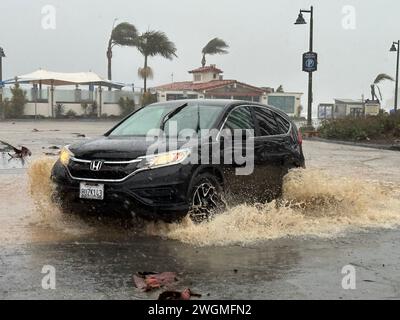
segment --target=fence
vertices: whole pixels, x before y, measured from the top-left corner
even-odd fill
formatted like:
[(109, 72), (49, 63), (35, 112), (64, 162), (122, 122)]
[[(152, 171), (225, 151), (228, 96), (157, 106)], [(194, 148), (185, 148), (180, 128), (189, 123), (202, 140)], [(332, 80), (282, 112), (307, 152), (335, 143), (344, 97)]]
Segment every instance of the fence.
[[(27, 102), (24, 111), (24, 116), (37, 116), (50, 117), (54, 116), (54, 109), (56, 105), (62, 105), (62, 110), (66, 113), (70, 111), (77, 115), (81, 115), (85, 114), (87, 110), (82, 105), (93, 105), (95, 102), (98, 107), (98, 115), (118, 116), (122, 113), (118, 103), (121, 98), (127, 98), (135, 101), (135, 105), (140, 105), (141, 93), (127, 90), (118, 90), (110, 91), (106, 88), (102, 88), (101, 91), (97, 88), (93, 90), (78, 89), (69, 89), (55, 88), (53, 93), (54, 99), (51, 103), (51, 92), (50, 88), (42, 89), (21, 87), (26, 93)], [(12, 95), (11, 88), (7, 87), (3, 89), (3, 99), (11, 99)]]
[[(60, 89), (56, 88), (54, 91), (54, 101), (62, 103), (77, 103), (94, 102), (99, 91), (97, 88), (95, 90), (73, 89)], [(102, 91), (102, 97), (103, 103), (118, 104), (120, 98), (129, 98), (139, 104), (141, 93), (127, 90), (119, 90), (109, 91), (105, 87)], [(41, 90), (32, 88), (21, 88), (25, 91), (28, 102), (48, 102), (50, 95), (50, 89), (46, 88)], [(7, 87), (3, 89), (3, 99), (11, 99), (12, 97), (11, 88)]]

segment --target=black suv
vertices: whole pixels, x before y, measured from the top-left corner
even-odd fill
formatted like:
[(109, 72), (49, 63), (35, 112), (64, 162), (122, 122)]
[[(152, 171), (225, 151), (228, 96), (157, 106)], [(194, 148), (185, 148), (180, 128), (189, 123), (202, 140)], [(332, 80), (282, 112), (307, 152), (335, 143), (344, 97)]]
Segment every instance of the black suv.
[[(188, 214), (196, 221), (201, 220), (225, 206), (226, 200), (238, 202), (268, 201), (280, 195), (283, 177), (290, 168), (304, 167), (304, 158), (302, 150), (302, 138), (295, 125), (286, 114), (273, 107), (251, 102), (230, 100), (207, 100), (183, 100), (158, 103), (141, 108), (124, 119), (101, 137), (67, 146), (62, 149), (59, 160), (54, 165), (51, 176), (56, 185), (56, 198), (62, 206), (73, 210), (82, 208), (140, 215), (146, 218), (172, 221)], [(211, 131), (215, 134), (204, 134)]]

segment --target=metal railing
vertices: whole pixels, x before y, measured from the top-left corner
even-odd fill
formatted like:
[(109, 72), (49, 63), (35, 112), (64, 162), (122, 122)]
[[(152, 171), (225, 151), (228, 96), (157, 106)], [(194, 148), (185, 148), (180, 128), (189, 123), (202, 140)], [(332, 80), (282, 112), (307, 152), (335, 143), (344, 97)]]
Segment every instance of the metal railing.
[[(98, 99), (99, 93), (97, 87), (95, 90), (73, 89), (55, 89), (54, 90), (54, 102), (71, 103), (88, 103), (93, 102)], [(119, 90), (109, 91), (103, 88), (102, 93), (102, 101), (106, 104), (118, 104), (120, 98), (127, 98), (135, 101), (136, 105), (140, 102), (141, 93), (125, 90)], [(42, 90), (30, 88), (23, 88), (26, 94), (27, 102), (48, 102), (50, 95), (50, 89), (42, 89)], [(5, 87), (3, 90), (3, 99), (12, 99), (12, 92), (10, 87)]]

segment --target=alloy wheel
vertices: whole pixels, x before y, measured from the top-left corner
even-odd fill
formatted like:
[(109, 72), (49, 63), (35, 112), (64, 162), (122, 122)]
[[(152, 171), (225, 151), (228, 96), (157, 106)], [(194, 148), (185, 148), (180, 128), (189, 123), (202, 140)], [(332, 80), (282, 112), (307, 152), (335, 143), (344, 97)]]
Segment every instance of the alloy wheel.
[(225, 204), (223, 200), (220, 192), (209, 182), (205, 182), (197, 186), (193, 194), (192, 203), (191, 209), (189, 215), (192, 220), (197, 223), (201, 222), (205, 220), (209, 220), (216, 212), (218, 210), (224, 207)]

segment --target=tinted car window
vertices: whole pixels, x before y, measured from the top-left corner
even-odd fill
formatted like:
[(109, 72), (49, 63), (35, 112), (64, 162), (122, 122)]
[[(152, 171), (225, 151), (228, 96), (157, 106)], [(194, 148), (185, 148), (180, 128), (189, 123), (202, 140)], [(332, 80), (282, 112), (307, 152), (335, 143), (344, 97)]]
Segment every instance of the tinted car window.
[(171, 109), (166, 106), (149, 106), (141, 109), (132, 115), (110, 133), (110, 136), (126, 136), (133, 135), (131, 136), (140, 135), (144, 136), (151, 130), (160, 127), (160, 119)]
[(278, 114), (275, 113), (275, 117), (278, 124), (278, 126), (280, 134), (285, 134), (289, 131), (290, 125), (290, 123), (288, 121)]
[(250, 129), (254, 130), (254, 124), (250, 108), (246, 107), (241, 107), (234, 109), (229, 115), (224, 127), (224, 129), (234, 130), (237, 129)]
[[(172, 111), (174, 107), (170, 105), (150, 105), (139, 110), (133, 114), (110, 133), (110, 136), (146, 136), (150, 130), (159, 129), (162, 121), (165, 115)], [(172, 122), (174, 122), (178, 133), (185, 129), (189, 129), (196, 130), (200, 114), (200, 129), (210, 129), (223, 110), (223, 108), (219, 106), (207, 105), (200, 105), (198, 109), (197, 104), (193, 104), (187, 106), (167, 121), (164, 128), (167, 135), (176, 133), (170, 132), (169, 127)]]
[(264, 136), (276, 135), (280, 134), (279, 128), (274, 116), (273, 112), (266, 108), (254, 108), (255, 112), (256, 118), (257, 119), (260, 131), (259, 135)]
[(176, 126), (178, 134), (182, 132), (182, 130), (189, 129), (196, 131), (199, 121), (199, 129), (211, 129), (216, 120), (224, 109), (219, 106), (200, 105), (198, 108), (197, 105), (190, 105), (174, 116), (170, 118), (165, 125), (165, 131), (168, 135), (170, 132), (170, 126)]

